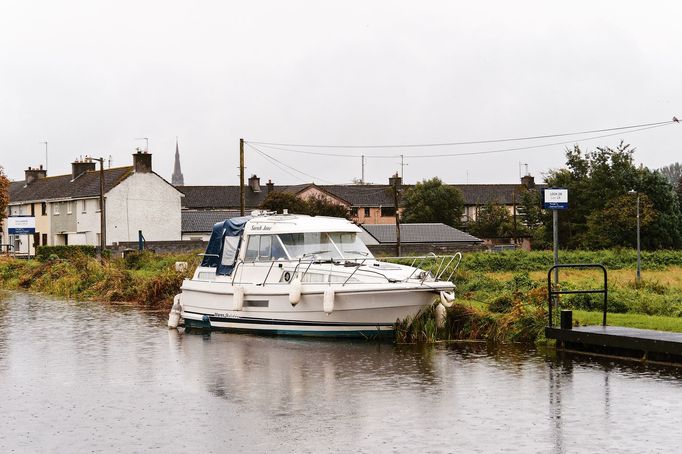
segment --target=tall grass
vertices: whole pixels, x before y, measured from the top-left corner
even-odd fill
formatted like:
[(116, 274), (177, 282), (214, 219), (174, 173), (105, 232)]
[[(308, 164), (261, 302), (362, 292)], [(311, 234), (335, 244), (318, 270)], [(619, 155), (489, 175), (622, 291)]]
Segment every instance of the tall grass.
[[(4, 257), (0, 258), (0, 287), (7, 289), (23, 288), (62, 297), (111, 302), (133, 302), (148, 305), (169, 305), (174, 295), (178, 293), (184, 278), (189, 277), (199, 262), (195, 254), (165, 255), (158, 255), (148, 252), (130, 254), (124, 259), (119, 258), (106, 260), (104, 263), (83, 254), (75, 254), (67, 259), (55, 259), (42, 262), (30, 260), (20, 260)], [(175, 261), (185, 261), (189, 263), (188, 272), (176, 272), (174, 266)]]

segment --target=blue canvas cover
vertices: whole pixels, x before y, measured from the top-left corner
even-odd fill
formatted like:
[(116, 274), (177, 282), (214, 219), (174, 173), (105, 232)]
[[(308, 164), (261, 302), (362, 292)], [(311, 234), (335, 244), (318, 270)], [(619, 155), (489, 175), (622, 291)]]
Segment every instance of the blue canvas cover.
[(202, 261), (201, 266), (206, 267), (213, 267), (217, 268), (217, 274), (224, 275), (228, 275), (232, 273), (233, 265), (226, 266), (221, 264), (221, 260), (223, 253), (224, 238), (228, 236), (241, 237), (246, 224), (253, 216), (245, 216), (232, 218), (215, 224), (204, 256)]

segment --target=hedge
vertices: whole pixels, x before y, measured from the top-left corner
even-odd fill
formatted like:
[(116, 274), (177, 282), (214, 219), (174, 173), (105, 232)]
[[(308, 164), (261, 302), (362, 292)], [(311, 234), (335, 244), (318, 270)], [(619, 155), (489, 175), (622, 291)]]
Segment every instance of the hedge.
[(38, 246), (36, 253), (36, 258), (41, 261), (48, 261), (51, 257), (55, 256), (62, 259), (68, 259), (72, 257), (76, 254), (80, 254), (92, 257), (97, 256), (97, 247), (89, 245), (58, 245), (56, 246)]

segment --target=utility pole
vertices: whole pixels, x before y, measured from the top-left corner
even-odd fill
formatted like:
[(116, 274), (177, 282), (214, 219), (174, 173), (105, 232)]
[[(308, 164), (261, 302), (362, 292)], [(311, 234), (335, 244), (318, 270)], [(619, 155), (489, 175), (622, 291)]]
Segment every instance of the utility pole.
[(99, 193), (100, 215), (100, 260), (104, 261), (104, 252), (106, 245), (106, 216), (105, 212), (104, 189), (104, 157), (98, 158), (92, 158), (99, 162), (100, 166), (100, 189)]
[(245, 199), (244, 176), (244, 139), (240, 137), (240, 215), (243, 216), (245, 215)]
[(636, 282), (638, 288), (641, 283), (641, 258), (640, 235), (640, 195), (638, 191), (637, 196), (636, 218), (637, 224), (637, 259)]
[(393, 189), (395, 212), (396, 234), (396, 254), (399, 258), (401, 255), (401, 249), (400, 226), (399, 200), (399, 192), (400, 190), (398, 182), (398, 177), (396, 173), (393, 179)]
[(365, 157), (363, 154), (361, 157), (362, 161), (361, 166), (362, 166), (361, 179), (361, 183), (364, 184), (365, 182)]

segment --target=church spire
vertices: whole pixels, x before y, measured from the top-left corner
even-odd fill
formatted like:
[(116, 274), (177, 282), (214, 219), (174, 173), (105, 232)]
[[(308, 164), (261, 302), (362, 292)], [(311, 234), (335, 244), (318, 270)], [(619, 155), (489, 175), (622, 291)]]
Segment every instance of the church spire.
[(181, 169), (180, 162), (179, 149), (178, 140), (176, 136), (176, 149), (175, 156), (174, 171), (172, 175), (172, 184), (175, 186), (184, 186), (184, 178)]

